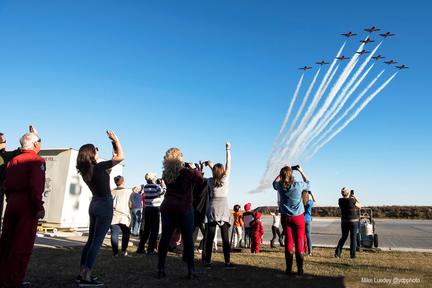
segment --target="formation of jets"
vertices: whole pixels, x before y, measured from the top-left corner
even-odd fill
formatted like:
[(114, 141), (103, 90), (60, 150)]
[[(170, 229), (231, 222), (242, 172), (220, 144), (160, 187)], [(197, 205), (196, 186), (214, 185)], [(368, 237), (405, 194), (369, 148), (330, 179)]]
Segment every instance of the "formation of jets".
[[(376, 32), (382, 30), (373, 25), (372, 27), (366, 28), (363, 30), (370, 33)], [(348, 32), (340, 34), (345, 37), (348, 38), (353, 37), (359, 35), (351, 31)], [(386, 32), (378, 35), (382, 37), (385, 38), (391, 37), (397, 35), (395, 34), (390, 32)], [(369, 36), (365, 39), (360, 41), (362, 43), (366, 44), (371, 43), (376, 41), (372, 40)], [(400, 70), (410, 68), (404, 64), (399, 65), (394, 67)], [(335, 59), (342, 61), (350, 59), (351, 58), (347, 57), (343, 56), (339, 56)], [(384, 61), (385, 64), (390, 65), (396, 64), (399, 63), (393, 60), (388, 60), (390, 61)], [(377, 55), (372, 57), (373, 59), (379, 61), (377, 60), (387, 58), (381, 55)], [(364, 49), (360, 51), (355, 52), (361, 55), (370, 53), (370, 51), (367, 51)], [(321, 66), (324, 65), (330, 64), (324, 60), (315, 63)], [(298, 69), (306, 71), (313, 68), (309, 66), (305, 66)]]

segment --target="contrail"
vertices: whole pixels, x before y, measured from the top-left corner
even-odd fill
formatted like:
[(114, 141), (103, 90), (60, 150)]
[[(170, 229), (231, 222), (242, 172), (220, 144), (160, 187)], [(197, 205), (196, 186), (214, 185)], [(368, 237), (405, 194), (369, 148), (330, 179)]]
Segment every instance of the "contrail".
[[(352, 84), (347, 85), (346, 89), (343, 90), (341, 94), (342, 102), (341, 100), (337, 107), (335, 105), (334, 108), (335, 108), (331, 115), (325, 120), (322, 120), (322, 124), (321, 125), (317, 130), (312, 133), (315, 133), (311, 136), (304, 142), (303, 147), (308, 147), (311, 142), (315, 140), (328, 125), (336, 116), (343, 107), (353, 93), (363, 81), (373, 67), (375, 63), (372, 63), (372, 64), (354, 85), (352, 88), (350, 87)], [(346, 90), (350, 88), (351, 88), (348, 92)]]
[[(286, 133), (286, 135), (290, 135), (296, 124), (298, 120), (298, 119), (302, 113), (305, 106), (313, 88), (319, 75), (321, 68), (319, 68), (315, 74), (309, 86), (298, 110), (291, 124), (289, 129)], [(284, 144), (282, 141), (282, 144), (281, 148), (282, 148)], [(278, 153), (280, 151), (279, 149)]]
[[(307, 145), (314, 139), (327, 127), (329, 123), (339, 112), (343, 107), (351, 95), (347, 93), (348, 91), (357, 79), (360, 74), (364, 69), (378, 49), (382, 45), (382, 40), (370, 54), (351, 78), (349, 82), (345, 86), (340, 94), (336, 99), (331, 107), (326, 113), (320, 122), (317, 126), (302, 144), (303, 148), (308, 146)], [(361, 81), (357, 81), (354, 86), (357, 87), (361, 84)], [(365, 79), (362, 76), (360, 80)], [(371, 66), (367, 72), (372, 68)]]
[(373, 98), (385, 88), (393, 79), (397, 74), (399, 72), (396, 72), (386, 81), (373, 93), (367, 98), (366, 99), (355, 112), (344, 124), (331, 134), (331, 136), (326, 140), (315, 148), (311, 155), (307, 158), (310, 159), (324, 146), (329, 142), (347, 126), (350, 122), (354, 120), (363, 109), (367, 106), (369, 102), (373, 100)]
[[(299, 136), (292, 146), (290, 153), (283, 159), (288, 159), (297, 152), (298, 147), (301, 142), (305, 139), (314, 128), (319, 120), (327, 110), (332, 102), (337, 93), (340, 89), (353, 69), (356, 62), (360, 54), (355, 53), (352, 58), (344, 69), (340, 76), (332, 88), (323, 105), (319, 111), (314, 116), (310, 122)], [(365, 44), (362, 43), (357, 51), (363, 50)], [(288, 146), (282, 151), (282, 157), (286, 154)]]
[[(346, 117), (346, 116), (355, 106), (368, 91), (375, 83), (381, 76), (384, 72), (386, 70), (382, 70), (371, 82), (357, 97), (351, 104), (346, 111), (344, 111), (342, 115), (338, 117), (338, 119), (334, 122), (331, 125), (320, 137), (316, 142), (316, 143), (320, 143), (333, 129), (338, 123)], [(366, 76), (374, 65), (375, 64), (372, 64), (362, 77), (363, 78)], [(357, 86), (356, 85), (347, 93), (350, 95), (356, 90)], [(358, 80), (361, 81), (362, 79)]]
[(270, 161), (273, 157), (273, 155), (281, 137), (283, 132), (284, 131), (289, 118), (294, 104), (296, 100), (298, 94), (304, 78), (304, 72), (301, 76), (297, 85), (288, 109), (286, 114), (284, 120), (278, 135), (273, 145), (272, 151), (268, 159), (267, 166), (267, 168), (270, 162)]
[[(299, 129), (302, 129), (309, 119), (311, 115), (314, 111), (319, 101), (329, 85), (339, 67), (339, 65), (332, 71), (334, 67), (338, 60), (337, 59), (341, 54), (345, 46), (347, 41), (344, 42), (338, 51), (328, 70), (324, 76), (315, 94), (310, 106), (308, 108), (299, 126), (302, 127)], [(292, 134), (287, 133), (282, 141), (286, 145), (290, 142), (292, 138)], [(285, 139), (290, 136), (290, 139)]]

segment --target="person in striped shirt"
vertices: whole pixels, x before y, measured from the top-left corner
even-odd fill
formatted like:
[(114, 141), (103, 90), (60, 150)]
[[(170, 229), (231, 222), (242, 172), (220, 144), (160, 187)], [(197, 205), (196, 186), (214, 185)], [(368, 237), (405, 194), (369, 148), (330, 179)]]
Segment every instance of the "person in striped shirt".
[(166, 189), (163, 180), (159, 180), (154, 173), (150, 172), (145, 175), (147, 183), (143, 188), (144, 192), (144, 203), (145, 207), (144, 210), (144, 231), (140, 235), (140, 240), (138, 248), (136, 253), (145, 253), (145, 245), (148, 240), (147, 254), (154, 254), (156, 246), (158, 234), (159, 234), (160, 212), (160, 206), (162, 202)]

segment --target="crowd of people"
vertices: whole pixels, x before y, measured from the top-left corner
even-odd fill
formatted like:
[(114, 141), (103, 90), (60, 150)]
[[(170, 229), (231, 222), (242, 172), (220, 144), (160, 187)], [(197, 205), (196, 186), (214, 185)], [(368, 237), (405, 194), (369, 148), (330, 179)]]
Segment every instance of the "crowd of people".
[[(252, 209), (252, 203), (245, 203), (243, 213), (239, 204), (234, 205), (232, 213), (229, 207), (231, 159), (231, 143), (225, 143), (226, 164), (201, 161), (194, 163), (185, 162), (181, 150), (177, 148), (167, 150), (163, 159), (163, 170), (161, 179), (152, 171), (145, 174), (146, 184), (127, 189), (124, 176), (119, 175), (114, 178), (116, 189), (110, 189), (110, 170), (125, 159), (122, 147), (116, 133), (107, 130), (107, 136), (113, 145), (113, 158), (107, 161), (100, 161), (97, 146), (85, 143), (79, 150), (75, 166), (93, 195), (89, 207), (89, 230), (87, 242), (82, 250), (78, 276), (74, 279), (82, 287), (95, 287), (104, 285), (92, 273), (100, 249), (109, 229), (111, 236), (111, 245), (114, 258), (119, 256), (119, 235), (122, 234), (121, 255), (128, 256), (128, 246), (131, 235), (140, 237), (136, 254), (158, 255), (157, 275), (160, 279), (166, 276), (166, 254), (182, 242), (183, 260), (186, 264), (188, 279), (195, 279), (195, 252), (200, 250), (203, 266), (212, 270), (212, 255), (217, 229), (221, 233), (225, 269), (234, 269), (235, 265), (231, 262), (230, 253), (235, 249), (247, 248), (252, 253), (259, 253), (265, 231), (261, 219), (262, 213)], [(45, 160), (38, 155), (41, 149), (41, 138), (32, 126), (29, 131), (20, 138), (21, 149), (6, 152), (6, 139), (0, 132), (0, 197), (7, 196), (7, 203), (0, 242), (0, 288), (13, 287), (28, 287), (29, 283), (23, 282), (35, 240), (38, 220), (43, 218), (45, 213), (42, 199), (45, 183)], [(310, 189), (310, 182), (300, 165), (283, 167), (272, 184), (278, 195), (278, 209), (271, 213), (273, 220), (271, 228), (272, 236), (269, 248), (276, 248), (275, 241), (285, 250), (286, 273), (291, 276), (295, 256), (298, 276), (304, 274), (304, 255), (312, 255), (312, 240), (311, 235), (312, 209), (316, 200)], [(335, 251), (335, 257), (340, 257), (344, 243), (350, 233), (350, 256), (355, 259), (356, 248), (357, 210), (361, 206), (351, 189), (343, 188), (339, 204), (342, 213), (341, 222), (342, 236)], [(203, 237), (195, 249), (199, 230)], [(294, 176), (295, 170), (303, 178), (299, 182)], [(205, 169), (210, 169), (211, 177), (204, 177)]]

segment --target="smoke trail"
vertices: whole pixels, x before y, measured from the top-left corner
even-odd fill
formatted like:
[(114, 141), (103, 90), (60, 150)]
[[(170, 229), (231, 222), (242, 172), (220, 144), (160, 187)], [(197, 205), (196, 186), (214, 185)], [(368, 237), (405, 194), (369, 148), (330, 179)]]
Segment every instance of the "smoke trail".
[(269, 165), (270, 161), (273, 157), (273, 155), (281, 137), (283, 132), (285, 129), (292, 110), (293, 106), (295, 102), (301, 86), (304, 78), (304, 73), (303, 73), (300, 78), (295, 91), (287, 112), (283, 121), (283, 123), (280, 130), (278, 135), (273, 145), (272, 151), (269, 157), (267, 162), (267, 166)]
[[(342, 99), (342, 100), (336, 108), (329, 117), (328, 116), (326, 120), (323, 120), (323, 124), (316, 130), (312, 136), (308, 137), (302, 144), (303, 151), (306, 150), (310, 143), (314, 141), (319, 135), (321, 140), (322, 139), (321, 133), (336, 116), (344, 106), (354, 91), (355, 91), (365, 78), (373, 67), (375, 63), (373, 63), (362, 76), (347, 93), (347, 89), (352, 85), (347, 85), (341, 95)], [(328, 134), (329, 129), (325, 131), (324, 135)], [(319, 140), (315, 142), (319, 142), (320, 140)]]
[[(315, 109), (319, 101), (329, 85), (339, 67), (338, 64), (333, 72), (332, 72), (334, 65), (338, 62), (337, 57), (341, 57), (340, 56), (345, 46), (347, 41), (344, 42), (339, 49), (337, 53), (328, 70), (324, 76), (322, 81), (317, 90), (313, 98), (312, 102), (307, 111), (300, 124), (302, 128), (308, 120)], [(292, 138), (292, 134), (290, 133), (293, 129), (293, 125), (291, 125), (289, 133), (287, 133), (285, 135), (282, 141), (282, 145), (277, 152), (280, 153), (282, 147), (289, 144)], [(291, 137), (288, 139), (286, 138)]]
[[(337, 93), (340, 89), (353, 69), (356, 62), (360, 54), (355, 53), (349, 62), (332, 88), (323, 105), (319, 111), (312, 118), (310, 122), (294, 143), (287, 157), (283, 159), (290, 159), (297, 151), (299, 145), (311, 132), (317, 124), (319, 120), (327, 110)], [(288, 147), (285, 147), (281, 155), (284, 156), (287, 152)], [(362, 43), (357, 51), (363, 50), (365, 44)]]
[[(346, 111), (344, 111), (342, 115), (338, 117), (338, 119), (334, 122), (332, 124), (319, 138), (316, 142), (317, 143), (321, 142), (333, 129), (338, 123), (345, 118), (345, 117), (354, 107), (368, 91), (375, 83), (381, 76), (384, 72), (386, 70), (382, 70), (371, 82), (357, 97), (351, 104)], [(372, 64), (362, 77), (363, 78), (366, 76), (373, 66), (375, 64)], [(356, 90), (357, 86), (356, 84), (348, 93), (350, 95)]]
[(301, 103), (301, 105), (298, 110), (291, 124), (289, 129), (286, 134), (286, 135), (290, 135), (296, 124), (298, 120), (298, 119), (302, 113), (311, 92), (312, 91), (320, 72), (321, 68), (319, 68), (315, 74), (312, 81), (311, 82)]
[[(331, 108), (327, 111), (322, 120), (302, 144), (303, 148), (305, 147), (315, 138), (322, 132), (322, 130), (326, 128), (329, 123), (339, 112), (343, 107), (351, 95), (347, 93), (348, 91), (357, 79), (360, 74), (364, 69), (378, 49), (382, 45), (382, 40), (370, 54), (351, 78), (349, 82), (345, 86), (340, 94), (336, 99)], [(354, 87), (357, 88), (361, 83), (364, 78), (371, 69), (373, 65), (372, 65), (363, 76), (360, 80), (355, 83)], [(353, 91), (352, 89), (349, 91)]]
[(367, 98), (366, 99), (355, 112), (345, 123), (334, 132), (333, 132), (329, 138), (315, 148), (311, 155), (307, 158), (310, 159), (324, 146), (329, 142), (347, 126), (350, 122), (354, 120), (363, 109), (367, 106), (369, 102), (373, 100), (373, 98), (385, 88), (393, 79), (397, 74), (399, 72), (396, 72), (386, 81), (373, 93)]

